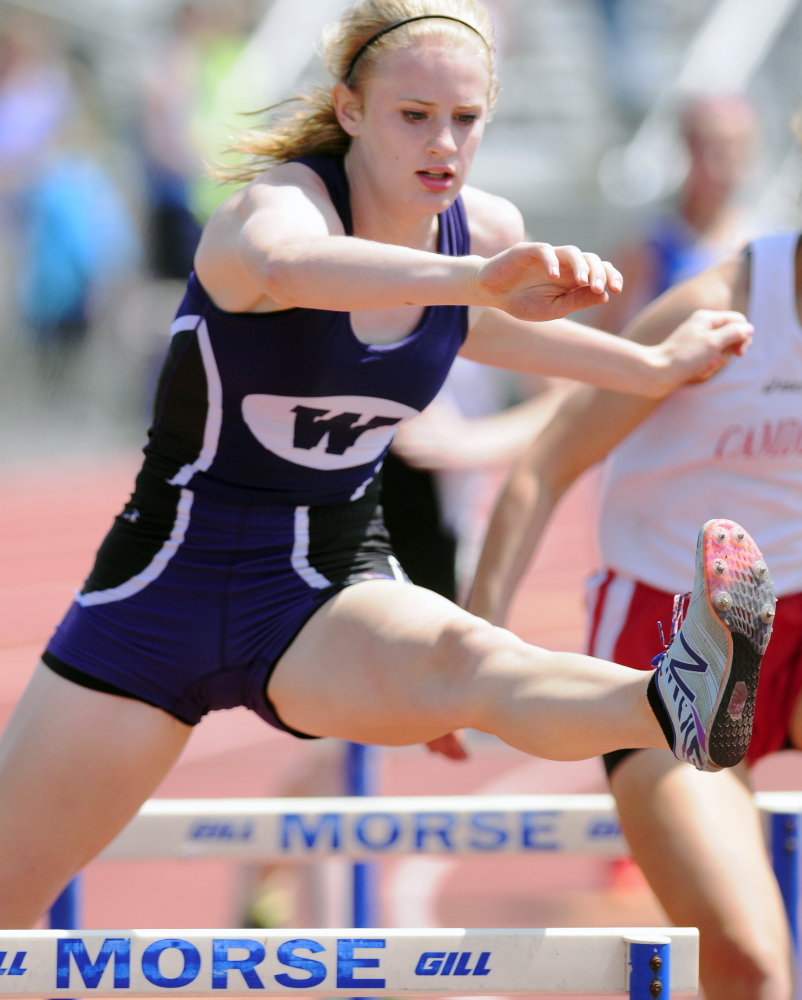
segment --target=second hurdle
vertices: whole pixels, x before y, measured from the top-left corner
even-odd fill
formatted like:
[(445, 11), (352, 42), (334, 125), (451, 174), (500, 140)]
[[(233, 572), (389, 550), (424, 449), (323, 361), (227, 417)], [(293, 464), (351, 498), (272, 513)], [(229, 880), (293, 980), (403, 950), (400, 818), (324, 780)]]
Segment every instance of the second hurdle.
[[(374, 860), (405, 855), (478, 856), (556, 852), (624, 856), (628, 854), (611, 795), (531, 795), (520, 794), (437, 797), (354, 797), (266, 799), (151, 799), (101, 855), (99, 859), (214, 858), (247, 861), (313, 862), (331, 858)], [(756, 803), (765, 814), (773, 860), (795, 942), (798, 938), (799, 881), (799, 816), (802, 811), (802, 792), (758, 793)], [(52, 922), (53, 926), (76, 926), (76, 921)]]

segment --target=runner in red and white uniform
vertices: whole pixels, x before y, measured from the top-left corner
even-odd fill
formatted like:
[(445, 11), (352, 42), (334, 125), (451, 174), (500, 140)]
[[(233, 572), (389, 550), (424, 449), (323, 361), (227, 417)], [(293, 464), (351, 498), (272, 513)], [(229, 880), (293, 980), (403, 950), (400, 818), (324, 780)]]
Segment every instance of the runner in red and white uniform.
[(603, 473), (599, 536), (603, 568), (590, 583), (588, 653), (642, 669), (661, 648), (657, 621), (668, 631), (674, 595), (691, 589), (692, 525), (726, 512), (749, 526), (770, 567), (779, 600), (772, 645), (764, 661), (758, 692), (753, 742), (741, 771), (713, 776), (697, 773), (661, 750), (615, 751), (604, 759), (631, 849), (672, 921), (701, 927), (702, 981), (708, 998), (786, 1000), (791, 996), (790, 944), (780, 897), (769, 864), (758, 817), (745, 782), (746, 766), (787, 746), (802, 748), (802, 255), (799, 232), (787, 232), (755, 240), (741, 257), (709, 270), (662, 296), (625, 331), (631, 339), (650, 344), (695, 308), (743, 308), (756, 328), (752, 350), (705, 384), (684, 387), (664, 402), (641, 401), (627, 395), (581, 389), (568, 399), (517, 465), (494, 513), (468, 608), (502, 625), (513, 593), (559, 497), (584, 470), (609, 454)]

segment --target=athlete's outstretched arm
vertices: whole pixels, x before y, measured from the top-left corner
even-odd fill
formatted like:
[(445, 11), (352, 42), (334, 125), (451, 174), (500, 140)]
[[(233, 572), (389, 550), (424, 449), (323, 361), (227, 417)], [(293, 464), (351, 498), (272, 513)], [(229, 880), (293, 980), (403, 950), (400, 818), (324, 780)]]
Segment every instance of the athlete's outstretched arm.
[[(216, 302), (218, 289), (241, 300), (235, 309), (219, 300), (217, 304), (232, 311), (248, 311), (265, 299), (275, 308), (299, 307), (338, 311), (374, 310), (414, 305), (465, 305), (492, 306), (529, 319), (548, 320), (607, 300), (607, 286), (616, 292), (622, 287), (621, 275), (608, 263), (572, 247), (554, 247), (544, 243), (522, 242), (523, 234), (505, 241), (491, 254), (476, 246), (474, 256), (454, 257), (391, 242), (392, 233), (381, 230), (367, 238), (348, 237), (320, 179), (307, 166), (290, 163), (275, 168), (234, 195), (217, 210), (206, 227), (196, 257), (196, 272)], [(413, 245), (426, 235), (407, 234)]]
[[(591, 466), (603, 458), (659, 405), (658, 400), (582, 387), (566, 400), (547, 426), (517, 462), (499, 498), (489, 526), (467, 609), (495, 624), (504, 625), (512, 597), (558, 501), (577, 478)], [(639, 316), (623, 334), (646, 345), (660, 342), (675, 325), (697, 309), (726, 309), (745, 306), (744, 267), (735, 260), (719, 266), (666, 293)]]
[(573, 379), (603, 388), (659, 399), (668, 395), (682, 384), (707, 379), (727, 363), (732, 356), (743, 354), (749, 345), (752, 327), (741, 313), (699, 310), (657, 344), (649, 345), (619, 338), (566, 319), (545, 323), (525, 322), (495, 310), (486, 310), (472, 329), (460, 354), (476, 361), (505, 368)]

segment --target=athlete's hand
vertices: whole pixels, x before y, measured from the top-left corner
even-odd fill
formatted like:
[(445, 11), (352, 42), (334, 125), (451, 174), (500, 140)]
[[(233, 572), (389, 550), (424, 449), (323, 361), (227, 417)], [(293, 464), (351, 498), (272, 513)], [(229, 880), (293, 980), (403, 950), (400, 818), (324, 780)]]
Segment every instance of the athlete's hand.
[(546, 321), (565, 317), (569, 313), (609, 301), (609, 292), (617, 293), (622, 290), (623, 280), (619, 272), (608, 262), (591, 253), (584, 253), (574, 246), (555, 247), (545, 243), (520, 243), (480, 264), (474, 276), (474, 288), (482, 304), (499, 308), (520, 319), (532, 321)]
[(661, 396), (667, 395), (683, 384), (703, 382), (717, 373), (734, 357), (743, 355), (750, 345), (754, 328), (742, 313), (730, 311), (697, 310), (664, 341), (651, 349), (657, 353), (658, 365), (663, 368), (665, 375), (665, 385), (656, 395)]
[(458, 761), (467, 760), (469, 756), (468, 752), (461, 737), (458, 733), (449, 733), (425, 744), (428, 750), (432, 753), (441, 755), (451, 760)]

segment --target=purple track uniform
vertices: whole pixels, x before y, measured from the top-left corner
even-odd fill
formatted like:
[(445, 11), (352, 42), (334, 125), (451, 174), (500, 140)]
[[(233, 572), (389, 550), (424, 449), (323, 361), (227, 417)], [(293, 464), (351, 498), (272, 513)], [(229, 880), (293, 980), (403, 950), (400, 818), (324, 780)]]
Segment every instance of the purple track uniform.
[[(380, 468), (396, 427), (422, 410), (436, 396), (467, 333), (466, 306), (429, 306), (411, 334), (392, 345), (365, 345), (354, 336), (348, 313), (297, 308), (271, 313), (230, 313), (217, 309), (193, 274), (172, 328), (173, 337), (159, 383), (154, 421), (134, 492), (102, 544), (89, 577), (46, 648), (44, 662), (57, 673), (84, 686), (146, 701), (193, 725), (208, 711), (245, 705), (276, 727), (287, 730), (266, 697), (266, 686), (276, 662), (314, 611), (345, 586), (371, 578), (405, 579), (391, 548), (378, 501)], [(323, 179), (348, 236), (352, 234), (349, 195), (341, 160), (319, 156), (300, 159)], [(469, 232), (460, 197), (440, 218), (439, 253), (456, 256), (470, 253)]]

